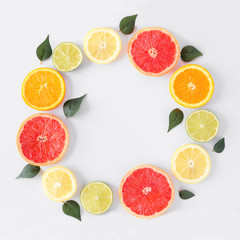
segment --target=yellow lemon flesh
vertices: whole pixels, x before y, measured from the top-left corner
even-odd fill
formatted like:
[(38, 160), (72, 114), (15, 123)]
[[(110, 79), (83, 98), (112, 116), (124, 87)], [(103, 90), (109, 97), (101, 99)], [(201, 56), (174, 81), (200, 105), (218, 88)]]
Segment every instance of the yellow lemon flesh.
[(201, 181), (205, 178), (206, 178), (209, 173), (211, 165), (210, 158), (207, 152), (204, 148), (199, 145), (195, 144), (186, 144), (181, 147), (175, 151), (172, 158), (171, 165), (172, 171), (176, 177), (178, 179), (183, 182), (188, 183), (196, 183)]
[(84, 40), (84, 50), (88, 58), (92, 61), (99, 64), (104, 64), (109, 63), (116, 59), (120, 52), (121, 48), (121, 40), (117, 32), (109, 28), (96, 28), (92, 30), (86, 35), (86, 36)]
[(60, 202), (65, 201), (71, 198), (75, 194), (77, 187), (77, 183), (75, 177), (72, 172), (68, 169), (64, 167), (58, 166), (49, 169), (45, 172), (42, 178), (42, 184), (45, 194), (51, 199), (55, 201)]

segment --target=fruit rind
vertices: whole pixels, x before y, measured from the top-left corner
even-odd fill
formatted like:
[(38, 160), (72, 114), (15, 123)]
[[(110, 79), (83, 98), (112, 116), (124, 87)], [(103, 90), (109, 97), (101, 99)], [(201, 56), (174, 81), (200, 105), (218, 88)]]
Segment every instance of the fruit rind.
[[(122, 47), (121, 40), (121, 39), (118, 33), (112, 29), (110, 28), (95, 28), (88, 32), (84, 39), (84, 51), (87, 57), (92, 61), (98, 64), (106, 64), (114, 61), (118, 56), (121, 50), (121, 45)], [(118, 42), (118, 50), (113, 57), (110, 58), (106, 61), (99, 61), (92, 57), (87, 48), (88, 42), (91, 37), (93, 34), (98, 32), (106, 32), (110, 33), (115, 36)]]
[[(46, 195), (52, 200), (58, 202), (62, 202), (68, 200), (73, 197), (76, 192), (77, 188), (77, 182), (75, 177), (73, 173), (68, 168), (60, 166), (54, 166), (56, 167), (49, 168), (43, 175), (42, 179), (42, 183), (43, 189)], [(56, 170), (62, 170), (69, 175), (71, 179), (74, 186), (73, 191), (68, 194), (68, 195), (63, 198), (59, 199), (55, 198), (51, 195), (49, 193), (46, 188), (45, 181), (46, 178), (48, 173)]]
[[(83, 58), (82, 52), (79, 46), (78, 47), (75, 43), (71, 42), (63, 42), (59, 44), (58, 44), (54, 50), (53, 53), (52, 57), (52, 61), (57, 70), (61, 72), (69, 72), (74, 70), (79, 67), (82, 62)], [(59, 69), (54, 60), (54, 58), (57, 48), (61, 46), (62, 45), (64, 44), (70, 44), (74, 45), (74, 47), (78, 48), (81, 56), (81, 60), (78, 65), (74, 68), (70, 70), (63, 70)]]
[[(214, 82), (210, 73), (203, 67), (199, 65), (195, 64), (188, 64), (184, 66), (175, 71), (172, 76), (170, 80), (169, 87), (170, 93), (173, 99), (179, 104), (185, 107), (190, 108), (197, 108), (202, 106), (206, 104), (211, 98), (213, 94), (214, 90)], [(210, 90), (207, 97), (202, 101), (198, 103), (194, 104), (189, 104), (184, 102), (177, 97), (174, 93), (175, 91), (173, 87), (174, 79), (175, 81), (176, 76), (185, 70), (190, 68), (194, 68), (199, 70), (204, 73), (208, 78), (210, 85)]]
[[(85, 210), (89, 213), (95, 215), (99, 215), (105, 213), (107, 211), (108, 211), (112, 204), (113, 200), (113, 193), (111, 188), (105, 183), (101, 181), (94, 181), (92, 182), (87, 184), (82, 190), (80, 196), (80, 200), (81, 204), (84, 209)], [(108, 208), (101, 212), (97, 213), (95, 213), (90, 211), (86, 208), (85, 207), (83, 202), (82, 201), (82, 194), (84, 193), (84, 189), (88, 187), (93, 184), (95, 184), (98, 183), (102, 184), (108, 188), (110, 190), (112, 198), (111, 201), (112, 199), (110, 206), (109, 204)]]
[[(176, 39), (173, 35), (172, 33), (171, 33), (167, 30), (163, 28), (157, 27), (147, 27), (149, 28), (144, 28), (135, 33), (130, 40), (128, 44), (128, 54), (131, 64), (141, 73), (147, 76), (157, 77), (165, 74), (172, 70), (176, 65), (179, 59), (180, 55), (180, 48), (178, 43)], [(140, 33), (147, 31), (151, 31), (152, 30), (156, 30), (161, 31), (169, 35), (174, 43), (177, 49), (176, 50), (176, 55), (175, 60), (172, 65), (160, 73), (152, 73), (144, 71), (136, 64), (132, 57), (131, 51), (133, 42), (137, 37)]]
[[(128, 171), (124, 176), (120, 184), (119, 191), (119, 198), (121, 203), (125, 210), (134, 216), (144, 219), (149, 219), (157, 217), (161, 215), (167, 211), (169, 209), (173, 202), (175, 195), (175, 189), (173, 184), (170, 178), (167, 173), (160, 169), (152, 165), (147, 164), (143, 164), (135, 167)], [(131, 209), (126, 206), (123, 200), (122, 189), (123, 185), (125, 182), (128, 176), (129, 176), (136, 170), (142, 168), (150, 168), (159, 173), (160, 173), (165, 176), (172, 190), (172, 195), (171, 199), (168, 204), (168, 205), (165, 209), (150, 216), (146, 216), (137, 214), (131, 210)]]
[[(61, 120), (57, 117), (53, 115), (45, 113), (39, 113), (30, 116), (24, 120), (19, 129), (17, 134), (16, 141), (17, 147), (20, 154), (23, 159), (27, 162), (32, 165), (39, 166), (44, 166), (52, 164), (57, 162), (62, 158), (66, 151), (69, 143), (69, 134), (67, 129), (65, 125), (62, 120)], [(64, 129), (65, 133), (65, 145), (63, 150), (59, 155), (54, 161), (49, 161), (42, 163), (36, 163), (32, 161), (25, 157), (22, 151), (20, 141), (20, 136), (23, 130), (25, 124), (30, 120), (36, 117), (49, 117), (58, 121)]]
[[(176, 150), (173, 155), (171, 161), (171, 167), (172, 171), (177, 179), (182, 182), (187, 183), (188, 183), (192, 184), (197, 183), (205, 179), (208, 175), (210, 171), (211, 167), (211, 162), (210, 157), (207, 151), (201, 146), (197, 144), (185, 144)], [(179, 153), (183, 151), (185, 149), (190, 147), (195, 147), (201, 149), (201, 151), (205, 154), (207, 161), (208, 165), (207, 172), (205, 172), (205, 175), (204, 175), (198, 179), (192, 180), (182, 178), (176, 170), (175, 160)]]
[[(61, 74), (57, 71), (53, 69), (49, 68), (39, 68), (32, 70), (25, 78), (22, 84), (21, 92), (22, 96), (23, 99), (26, 104), (32, 108), (36, 110), (45, 111), (51, 110), (57, 107), (62, 101), (65, 95), (66, 88), (65, 86), (65, 82)], [(26, 83), (30, 76), (39, 71), (47, 71), (52, 72), (58, 76), (60, 80), (61, 84), (62, 90), (61, 94), (58, 100), (53, 105), (45, 107), (37, 107), (28, 102), (28, 101), (26, 98), (24, 90), (25, 86)]]
[[(204, 109), (199, 109), (201, 110), (197, 110), (191, 113), (188, 117), (185, 122), (185, 128), (188, 135), (191, 139), (199, 143), (203, 143), (208, 142), (215, 138), (217, 134), (220, 127), (220, 123), (217, 117), (216, 116), (216, 115), (209, 111)], [(198, 139), (193, 138), (190, 134), (188, 130), (187, 123), (188, 120), (192, 115), (193, 114), (201, 111), (205, 111), (213, 115), (214, 115), (214, 116), (216, 119), (218, 123), (218, 129), (216, 133), (213, 137), (206, 141), (196, 140)]]

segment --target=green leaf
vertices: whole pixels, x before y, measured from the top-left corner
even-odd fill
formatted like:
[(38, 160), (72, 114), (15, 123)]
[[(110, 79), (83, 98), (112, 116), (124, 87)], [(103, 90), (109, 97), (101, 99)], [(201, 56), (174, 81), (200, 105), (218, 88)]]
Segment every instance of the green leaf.
[(217, 153), (221, 153), (225, 148), (225, 139), (223, 138), (219, 140), (214, 146), (213, 150)]
[(191, 198), (195, 196), (196, 195), (191, 192), (187, 190), (182, 190), (178, 192), (180, 193), (179, 194), (180, 198), (185, 200)]
[(72, 117), (79, 109), (82, 102), (84, 98), (87, 94), (86, 94), (82, 96), (81, 97), (68, 100), (64, 103), (63, 108), (64, 113), (67, 118)]
[(134, 30), (136, 18), (137, 18), (138, 14), (136, 14), (134, 15), (128, 16), (123, 18), (120, 22), (120, 23), (119, 27), (121, 32), (125, 34), (131, 34)]
[(75, 201), (73, 200), (69, 200), (65, 202), (64, 203), (62, 207), (63, 212), (67, 215), (71, 216), (79, 220), (80, 221), (81, 221), (80, 208), (79, 204)]
[(50, 45), (49, 38), (49, 34), (46, 39), (39, 45), (36, 51), (36, 54), (40, 61), (43, 61), (49, 58), (52, 54), (52, 49)]
[(189, 62), (198, 57), (203, 55), (200, 51), (193, 46), (189, 45), (187, 46), (186, 46), (182, 49), (181, 54), (181, 59), (186, 62)]
[(35, 166), (30, 164), (27, 164), (23, 169), (21, 173), (20, 172), (19, 176), (16, 177), (16, 179), (21, 178), (32, 178), (36, 176), (39, 172), (40, 171), (40, 167), (39, 166)]
[(178, 108), (177, 108), (172, 111), (171, 112), (169, 116), (169, 125), (168, 132), (175, 127), (181, 123), (184, 117), (184, 115), (182, 111)]

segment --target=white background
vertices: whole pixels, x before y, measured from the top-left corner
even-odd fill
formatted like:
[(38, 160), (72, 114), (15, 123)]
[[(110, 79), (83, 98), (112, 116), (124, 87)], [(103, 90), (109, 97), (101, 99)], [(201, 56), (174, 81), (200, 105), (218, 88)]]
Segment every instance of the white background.
[[(158, 0), (78, 1), (21, 0), (21, 1), (2, 1), (0, 18), (1, 26), (1, 95), (1, 144), (0, 159), (1, 163), (0, 180), (0, 240), (16, 239), (21, 240), (36, 239), (52, 240), (75, 239), (92, 240), (165, 239), (203, 240), (239, 239), (240, 214), (239, 183), (240, 178), (239, 139), (239, 96), (240, 80), (239, 75), (240, 63), (239, 59), (240, 47), (240, 0), (204, 0), (200, 1), (186, 0), (162, 1)], [(53, 49), (60, 43), (66, 41), (76, 42), (83, 51), (83, 40), (88, 31), (96, 27), (109, 27), (117, 30), (121, 17), (139, 13), (135, 31), (144, 27), (157, 26), (170, 30), (178, 40), (181, 48), (188, 44), (192, 44), (202, 51), (204, 56), (192, 61), (207, 68), (215, 81), (215, 89), (213, 97), (204, 108), (213, 111), (220, 120), (220, 131), (214, 140), (203, 145), (211, 155), (212, 165), (209, 177), (201, 183), (190, 185), (179, 182), (171, 173), (170, 164), (172, 154), (181, 145), (192, 142), (185, 132), (184, 123), (167, 134), (169, 112), (179, 106), (186, 116), (193, 111), (180, 106), (171, 98), (168, 88), (169, 80), (173, 71), (161, 77), (153, 78), (142, 75), (131, 65), (127, 55), (127, 44), (131, 36), (120, 34), (122, 41), (122, 50), (118, 59), (109, 65), (98, 65), (89, 61), (84, 55), (83, 63), (77, 70), (63, 74), (66, 84), (66, 95), (64, 101), (88, 93), (79, 112), (72, 119), (66, 120), (62, 110), (62, 105), (49, 112), (61, 118), (66, 124), (70, 134), (70, 144), (65, 156), (58, 164), (69, 168), (75, 173), (78, 183), (78, 189), (74, 199), (79, 201), (79, 195), (83, 186), (91, 181), (100, 180), (109, 184), (114, 193), (114, 201), (110, 211), (97, 217), (82, 210), (82, 222), (62, 214), (62, 204), (53, 202), (44, 195), (41, 183), (41, 173), (34, 179), (15, 179), (26, 163), (21, 158), (16, 147), (15, 138), (21, 122), (27, 117), (37, 112), (26, 105), (21, 98), (21, 84), (28, 72), (39, 67), (53, 67), (52, 61), (48, 60), (41, 65), (35, 54), (36, 48), (50, 33), (50, 41)], [(140, 164), (152, 164), (165, 170), (173, 180), (177, 193), (173, 204), (169, 211), (157, 218), (149, 220), (142, 220), (128, 214), (121, 205), (118, 196), (118, 187), (123, 176), (129, 169)], [(214, 143), (222, 137), (226, 138), (226, 149), (222, 154), (211, 153)], [(194, 198), (184, 201), (179, 198), (177, 191), (182, 188), (190, 190), (197, 194)], [(174, 71), (185, 63), (180, 60)], [(42, 168), (44, 172), (49, 166)]]

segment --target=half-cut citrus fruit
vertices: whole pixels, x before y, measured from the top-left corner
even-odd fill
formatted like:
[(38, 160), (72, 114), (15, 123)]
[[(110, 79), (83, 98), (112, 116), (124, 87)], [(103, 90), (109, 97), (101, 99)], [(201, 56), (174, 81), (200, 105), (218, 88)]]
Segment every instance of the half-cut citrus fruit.
[(177, 149), (173, 155), (171, 162), (171, 167), (174, 174), (180, 181), (187, 183), (196, 183), (201, 181), (206, 178), (209, 173), (211, 165), (210, 157), (205, 149), (199, 145), (195, 144), (187, 144)]
[(154, 166), (148, 165), (141, 165), (134, 168), (127, 173), (122, 180), (120, 186), (119, 190), (119, 194), (120, 200), (124, 208), (130, 213), (135, 216), (142, 218), (151, 218), (156, 217), (162, 214), (169, 209), (173, 201), (174, 197), (174, 187), (172, 182), (169, 176), (165, 172), (158, 168)]
[(170, 80), (170, 92), (174, 100), (181, 105), (185, 107), (193, 108), (197, 108), (202, 106), (208, 102), (211, 98), (214, 90), (214, 83), (212, 78), (210, 74), (206, 69), (201, 66), (193, 64), (188, 64), (178, 69), (172, 76)]
[(76, 191), (77, 187), (77, 183), (74, 174), (68, 169), (64, 167), (60, 166), (56, 166), (49, 169), (45, 172), (42, 178), (42, 185), (45, 193), (51, 200), (55, 201), (60, 202), (68, 200), (73, 197)]
[(67, 148), (69, 140), (69, 135), (66, 127), (60, 119), (55, 116), (48, 114), (42, 113), (33, 115), (27, 118), (21, 125), (16, 138), (18, 150), (24, 160), (33, 165), (39, 166), (48, 165), (59, 161), (64, 154)]
[(26, 104), (35, 109), (43, 111), (50, 110), (58, 106), (62, 101), (64, 97), (65, 93), (65, 83), (63, 78), (60, 73), (55, 70), (48, 68), (39, 68), (30, 72), (26, 77), (23, 82), (22, 87), (22, 97)]
[(120, 37), (117, 32), (109, 28), (96, 28), (89, 31), (84, 40), (84, 50), (88, 58), (92, 61), (99, 64), (104, 64), (109, 63), (116, 59), (120, 52), (121, 48), (121, 41)]
[(113, 200), (113, 196), (111, 188), (106, 184), (102, 182), (98, 181), (99, 182), (94, 182), (90, 183), (84, 187), (80, 195), (80, 200), (82, 205), (85, 210), (92, 214), (101, 214), (105, 212), (109, 209), (111, 205)]
[(128, 46), (128, 55), (131, 62), (136, 69), (140, 72), (146, 75), (151, 76), (160, 76), (168, 72), (176, 65), (180, 55), (180, 51), (178, 43), (174, 36), (168, 31), (162, 28), (156, 27), (151, 27), (149, 28), (145, 28), (137, 32), (130, 40)]
[(53, 53), (52, 58), (54, 64), (57, 69), (62, 72), (66, 72), (71, 71), (75, 69), (81, 64), (82, 60), (82, 54), (80, 49), (76, 44), (69, 42), (63, 42), (56, 47)]
[(219, 122), (217, 118), (212, 112), (205, 110), (197, 110), (190, 114), (187, 119), (185, 124), (188, 135), (194, 140), (198, 142), (207, 142), (211, 140), (216, 136), (219, 129)]

